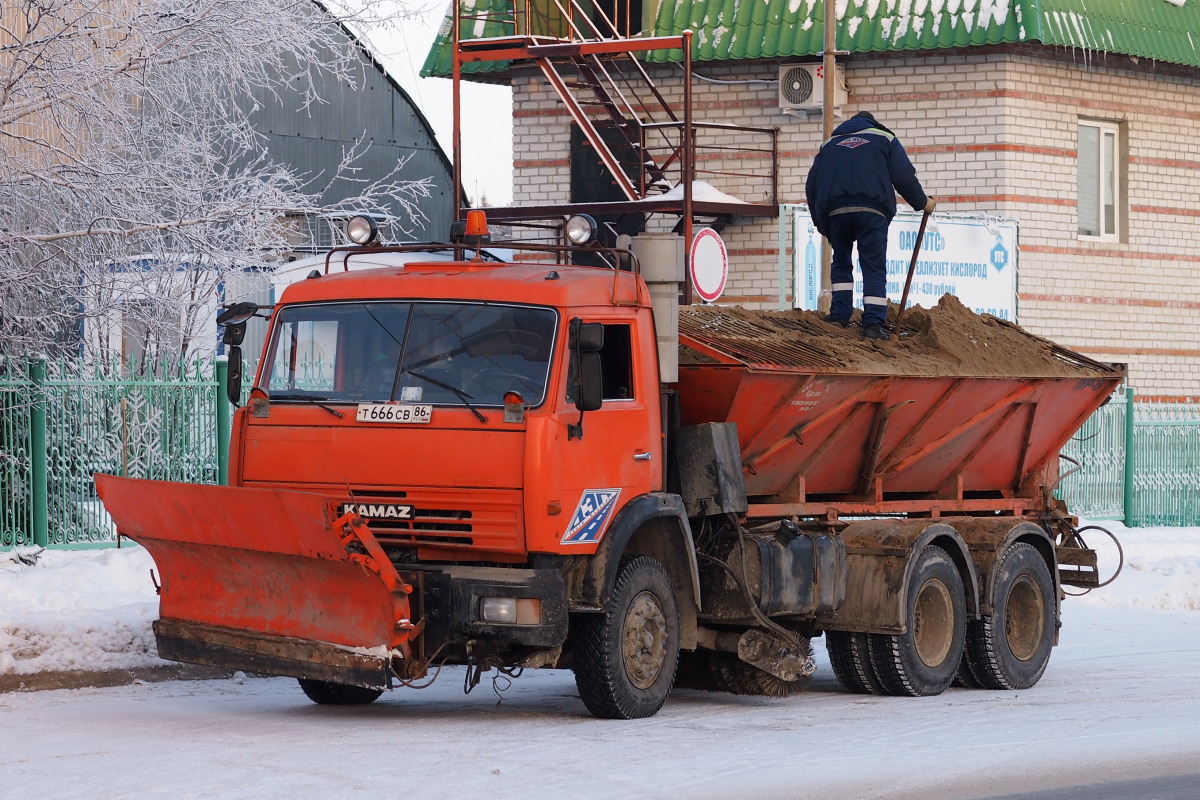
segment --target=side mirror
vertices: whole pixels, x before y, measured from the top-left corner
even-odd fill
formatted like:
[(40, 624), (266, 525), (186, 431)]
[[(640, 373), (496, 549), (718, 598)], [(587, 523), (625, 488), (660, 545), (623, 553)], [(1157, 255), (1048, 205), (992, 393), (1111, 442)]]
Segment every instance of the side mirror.
[(243, 324), (257, 313), (260, 307), (254, 302), (245, 301), (236, 303), (219, 313), (216, 319), (217, 325), (226, 326)]
[(575, 318), (570, 324), (568, 346), (571, 351), (597, 353), (603, 348), (604, 340), (604, 327), (602, 323), (585, 323)]
[(573, 392), (576, 406), (580, 413), (579, 419), (576, 423), (568, 425), (568, 440), (583, 437), (583, 412), (599, 410), (602, 406), (603, 392), (602, 366), (600, 354), (604, 341), (604, 327), (602, 323), (585, 323), (576, 317), (569, 322), (568, 337), (568, 347), (571, 357), (574, 380)]
[(578, 376), (575, 397), (575, 406), (580, 412), (593, 411), (600, 409), (602, 405), (603, 387), (601, 360), (599, 353), (593, 352), (578, 353)]
[(229, 401), (236, 407), (240, 405), (243, 371), (243, 361), (240, 347), (236, 345), (229, 346), (228, 357), (227, 392)]
[(569, 327), (568, 348), (572, 355), (575, 379), (574, 394), (576, 407), (582, 412), (598, 410), (602, 406), (603, 386), (600, 352), (604, 343), (604, 327), (602, 323), (585, 323), (577, 318), (571, 320)]

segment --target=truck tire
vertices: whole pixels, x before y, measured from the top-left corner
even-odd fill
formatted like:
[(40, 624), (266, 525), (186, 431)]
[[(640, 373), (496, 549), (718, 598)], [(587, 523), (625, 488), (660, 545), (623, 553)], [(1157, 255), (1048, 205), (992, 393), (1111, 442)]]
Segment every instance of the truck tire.
[(298, 682), (305, 695), (315, 703), (323, 705), (363, 705), (371, 703), (381, 696), (382, 690), (371, 689), (363, 687), (334, 683), (320, 680), (299, 678)]
[(940, 547), (929, 545), (917, 555), (906, 599), (907, 631), (897, 635), (869, 634), (868, 646), (873, 666), (883, 688), (888, 694), (913, 697), (938, 695), (951, 685), (958, 671), (964, 650), (966, 634), (966, 612), (965, 593), (960, 573), (948, 554)]
[(979, 689), (984, 688), (977, 678), (973, 674), (969, 661), (967, 650), (969, 650), (972, 633), (972, 626), (978, 623), (975, 621), (969, 621), (967, 625), (967, 643), (964, 649), (964, 653), (952, 685), (959, 688), (974, 689)]
[(664, 704), (672, 687), (679, 659), (679, 611), (669, 575), (658, 562), (646, 556), (623, 556), (605, 613), (579, 616), (573, 671), (581, 699), (595, 717), (611, 719), (636, 719), (654, 716)]
[(1045, 561), (1034, 546), (1019, 541), (1005, 551), (998, 566), (992, 601), (993, 614), (972, 622), (968, 629), (966, 656), (972, 673), (983, 688), (1009, 690), (1028, 689), (1038, 682), (1046, 669), (1052, 649), (1056, 614), (1054, 584)]
[(862, 694), (885, 694), (884, 690), (870, 658), (868, 643), (868, 634), (857, 632), (835, 631), (825, 631), (826, 646), (834, 673), (841, 684), (847, 691)]

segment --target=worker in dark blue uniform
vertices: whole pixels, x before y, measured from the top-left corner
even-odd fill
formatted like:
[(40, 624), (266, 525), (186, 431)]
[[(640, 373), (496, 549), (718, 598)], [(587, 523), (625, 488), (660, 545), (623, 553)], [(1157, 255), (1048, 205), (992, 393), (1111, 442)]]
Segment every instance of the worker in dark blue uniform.
[(852, 249), (856, 241), (863, 280), (862, 336), (874, 339), (888, 339), (883, 327), (887, 311), (886, 282), (886, 252), (888, 227), (896, 212), (896, 191), (912, 208), (932, 212), (936, 204), (924, 191), (904, 147), (894, 133), (876, 121), (870, 112), (861, 111), (835, 129), (832, 137), (821, 146), (806, 180), (806, 193), (810, 214), (818, 231), (826, 237), (832, 248), (831, 277), (832, 303), (826, 320), (848, 327), (853, 306), (853, 274)]

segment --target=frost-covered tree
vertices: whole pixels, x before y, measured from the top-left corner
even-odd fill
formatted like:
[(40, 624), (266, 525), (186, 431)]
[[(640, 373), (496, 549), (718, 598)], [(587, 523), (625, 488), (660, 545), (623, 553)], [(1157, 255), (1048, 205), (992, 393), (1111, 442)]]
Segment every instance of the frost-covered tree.
[[(366, 176), (354, 169), (361, 146), (346, 152), (338, 174), (315, 175), (267, 159), (261, 137), (248, 122), (258, 98), (299, 97), (301, 107), (322, 103), (316, 87), (325, 81), (352, 88), (362, 82), (364, 65), (346, 28), (379, 22), (375, 0), (360, 0), (351, 15), (305, 0), (6, 0), (0, 7), (0, 353), (48, 352), (71, 347), (81, 319), (108, 313), (130, 296), (130, 263), (141, 266), (133, 312), (142, 315), (162, 356), (186, 348), (186, 319), (230, 269), (263, 262), (284, 248), (293, 220), (324, 213), (381, 212), (385, 200), (419, 216), (415, 201), (429, 192), (428, 181), (400, 181), (397, 174)], [(331, 181), (359, 180), (362, 193), (334, 208), (322, 208), (319, 198)]]

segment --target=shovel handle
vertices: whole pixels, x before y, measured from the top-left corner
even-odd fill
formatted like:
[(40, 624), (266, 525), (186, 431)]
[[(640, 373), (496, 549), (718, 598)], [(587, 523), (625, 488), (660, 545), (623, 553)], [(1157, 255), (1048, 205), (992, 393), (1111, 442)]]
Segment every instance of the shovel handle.
[(915, 242), (899, 307), (893, 329), (898, 335), (900, 328), (900, 321), (905, 309), (917, 261), (927, 224), (931, 214), (927, 209), (923, 213), (917, 238)]

